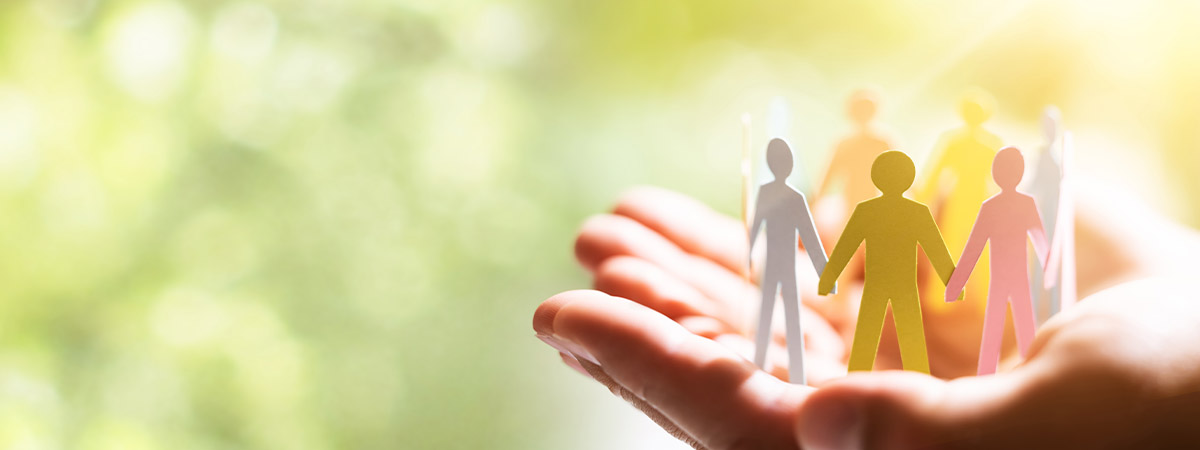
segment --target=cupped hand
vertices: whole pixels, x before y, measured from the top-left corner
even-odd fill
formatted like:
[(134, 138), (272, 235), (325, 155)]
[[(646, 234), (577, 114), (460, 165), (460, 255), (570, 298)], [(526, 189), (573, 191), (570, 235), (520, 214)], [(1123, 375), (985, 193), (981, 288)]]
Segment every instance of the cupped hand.
[[(667, 317), (693, 333), (725, 344), (748, 358), (753, 355), (753, 344), (749, 338), (758, 313), (759, 293), (745, 272), (747, 249), (744, 226), (735, 220), (715, 212), (696, 200), (673, 192), (654, 188), (637, 188), (624, 195), (612, 213), (593, 217), (584, 224), (576, 242), (576, 254), (580, 264), (592, 273), (596, 289), (614, 296), (626, 298)], [(801, 319), (809, 358), (808, 377), (816, 382), (843, 375), (846, 346), (842, 335), (820, 314), (808, 306), (828, 307), (829, 299), (817, 297), (803, 288)], [(787, 379), (785, 337), (777, 327), (769, 352), (768, 372)], [(776, 315), (777, 322), (783, 322), (781, 315)], [(806, 279), (816, 279), (811, 273)]]
[[(594, 273), (598, 291), (571, 291), (552, 297), (538, 308), (533, 322), (537, 334), (561, 352), (566, 363), (597, 380), (647, 414), (667, 430), (699, 449), (791, 448), (1038, 447), (1087, 446), (1169, 446), (1173, 439), (1200, 439), (1189, 424), (1200, 410), (1200, 352), (1200, 307), (1194, 286), (1174, 281), (1144, 281), (1107, 290), (1052, 320), (1037, 336), (1028, 360), (1010, 371), (987, 377), (967, 377), (949, 381), (909, 372), (856, 373), (843, 378), (845, 346), (838, 333), (810, 309), (803, 312), (810, 380), (819, 388), (786, 384), (786, 361), (780, 338), (773, 343), (770, 375), (747, 361), (752, 348), (744, 324), (751, 323), (743, 305), (753, 305), (753, 290), (740, 270), (744, 249), (741, 225), (675, 193), (641, 188), (624, 197), (614, 214), (593, 218), (584, 228), (575, 248), (582, 264)], [(1089, 230), (1081, 217), (1081, 289), (1116, 282), (1170, 256), (1146, 256), (1147, 249), (1113, 252), (1121, 233), (1102, 227)], [(1127, 257), (1096, 272), (1107, 275), (1090, 281), (1083, 248), (1087, 239), (1097, 240), (1094, 247)], [(1182, 243), (1200, 249), (1192, 235), (1172, 229), (1179, 242), (1154, 249), (1178, 248)]]

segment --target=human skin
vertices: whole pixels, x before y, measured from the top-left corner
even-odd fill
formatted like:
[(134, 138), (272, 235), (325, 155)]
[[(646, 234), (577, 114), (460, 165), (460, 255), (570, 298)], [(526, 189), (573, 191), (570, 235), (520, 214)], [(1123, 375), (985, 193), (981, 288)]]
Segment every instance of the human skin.
[[(594, 217), (585, 224), (576, 242), (577, 259), (592, 273), (596, 290), (564, 292), (548, 299), (534, 312), (534, 330), (561, 352), (564, 362), (602, 383), (684, 441), (703, 449), (800, 448), (949, 448), (1175, 447), (1200, 443), (1200, 430), (1192, 425), (1200, 413), (1200, 326), (1200, 308), (1194, 283), (1174, 276), (1196, 266), (1190, 257), (1200, 250), (1200, 238), (1192, 231), (1162, 219), (1114, 195), (1100, 195), (1095, 203), (1080, 198), (1079, 239), (1079, 285), (1087, 300), (1048, 321), (1036, 337), (1027, 359), (1012, 369), (992, 376), (945, 380), (910, 372), (885, 371), (845, 374), (846, 342), (834, 326), (807, 310), (804, 315), (810, 386), (786, 384), (786, 362), (774, 361), (764, 373), (747, 360), (753, 350), (744, 327), (754, 291), (740, 270), (746, 242), (742, 225), (682, 195), (654, 188), (639, 188), (623, 196), (613, 213)], [(784, 355), (778, 335), (773, 355)], [(820, 305), (820, 297), (805, 298), (804, 302)], [(931, 341), (930, 356), (939, 351)]]

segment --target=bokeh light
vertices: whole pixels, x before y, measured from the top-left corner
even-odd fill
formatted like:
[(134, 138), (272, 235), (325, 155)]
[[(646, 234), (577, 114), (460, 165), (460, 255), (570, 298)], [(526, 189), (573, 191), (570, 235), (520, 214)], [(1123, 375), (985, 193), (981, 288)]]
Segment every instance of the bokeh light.
[(1194, 226), (1200, 219), (1200, 6), (1194, 2), (865, 0), (837, 2), (356, 0), (20, 0), (0, 3), (0, 314), (0, 447), (17, 449), (402, 448), (406, 449), (667, 448), (673, 442), (645, 419), (566, 367), (532, 336), (529, 319), (537, 302), (560, 290), (587, 286), (571, 255), (573, 234), (584, 217), (605, 210), (624, 188), (647, 182), (689, 193), (730, 214), (739, 212), (740, 116), (751, 114), (756, 148), (771, 134), (783, 134), (798, 151), (797, 186), (818, 180), (833, 142), (847, 130), (843, 101), (856, 88), (875, 85), (885, 96), (879, 117), (920, 162), (941, 132), (955, 126), (954, 100), (970, 85), (990, 90), (1000, 103), (991, 127), (1006, 140), (1031, 152), (1041, 144), (1037, 119), (1045, 104), (1056, 104), (1078, 139), (1081, 169)]

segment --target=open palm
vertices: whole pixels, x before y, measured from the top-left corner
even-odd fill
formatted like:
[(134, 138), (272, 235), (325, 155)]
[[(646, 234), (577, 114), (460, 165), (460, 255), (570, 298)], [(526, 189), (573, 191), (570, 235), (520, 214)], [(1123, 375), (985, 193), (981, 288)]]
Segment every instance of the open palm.
[[(568, 291), (546, 300), (535, 313), (534, 328), (541, 338), (561, 352), (565, 362), (595, 379), (651, 417), (666, 430), (697, 448), (718, 449), (785, 448), (906, 448), (928, 446), (1035, 447), (1077, 443), (1110, 444), (1112, 439), (1079, 427), (1079, 421), (1106, 425), (1105, 431), (1137, 444), (1172, 423), (1168, 420), (1125, 419), (1130, 408), (1170, 417), (1166, 408), (1185, 408), (1200, 402), (1168, 402), (1200, 390), (1200, 364), (1192, 364), (1191, 372), (1178, 370), (1179, 361), (1200, 361), (1200, 350), (1180, 348), (1147, 357), (1138, 347), (1101, 345), (1162, 335), (1200, 343), (1198, 327), (1162, 327), (1163, 312), (1200, 321), (1200, 306), (1178, 299), (1191, 293), (1166, 282), (1123, 287), (1105, 293), (1050, 322), (1039, 334), (1028, 359), (1014, 370), (994, 376), (947, 381), (909, 372), (887, 371), (845, 375), (846, 337), (844, 303), (808, 296), (802, 313), (809, 381), (814, 387), (788, 384), (782, 335), (775, 338), (767, 373), (748, 362), (754, 346), (747, 338), (755, 292), (743, 273), (746, 234), (742, 225), (683, 195), (643, 187), (623, 196), (613, 214), (594, 217), (585, 224), (576, 244), (577, 259), (594, 275), (596, 291)], [(1163, 308), (1141, 308), (1131, 315), (1121, 302), (1135, 291)], [(1153, 389), (1146, 389), (1144, 375), (1159, 375)], [(1103, 239), (1106, 234), (1084, 232), (1079, 239)], [(1189, 244), (1195, 244), (1195, 236), (1176, 230)], [(1092, 276), (1082, 271), (1081, 282)]]

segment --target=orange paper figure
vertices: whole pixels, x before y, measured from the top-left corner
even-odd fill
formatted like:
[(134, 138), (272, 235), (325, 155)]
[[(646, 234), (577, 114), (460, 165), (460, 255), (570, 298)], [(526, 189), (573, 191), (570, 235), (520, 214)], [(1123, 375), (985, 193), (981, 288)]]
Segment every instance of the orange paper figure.
[(827, 295), (859, 246), (865, 241), (866, 249), (863, 293), (848, 366), (850, 371), (872, 370), (888, 304), (892, 309), (904, 369), (926, 373), (930, 372), (923, 327), (917, 280), (917, 245), (924, 250), (944, 283), (948, 282), (955, 266), (928, 207), (902, 196), (915, 180), (915, 166), (907, 155), (898, 151), (888, 151), (878, 155), (871, 168), (871, 178), (882, 194), (856, 206), (820, 278), (818, 294)]
[(869, 177), (871, 164), (878, 155), (893, 148), (892, 141), (874, 126), (874, 120), (878, 107), (878, 97), (875, 92), (868, 90), (859, 90), (852, 94), (847, 105), (847, 113), (853, 123), (854, 129), (853, 133), (840, 141), (837, 145), (818, 192), (818, 198), (829, 196), (834, 187), (841, 185), (841, 198), (844, 205), (843, 211), (849, 212), (857, 204), (874, 196), (876, 191)]
[(764, 369), (777, 291), (781, 295), (784, 308), (789, 365), (789, 378), (792, 383), (806, 384), (803, 360), (804, 342), (800, 322), (800, 314), (796, 267), (798, 239), (803, 243), (815, 271), (820, 274), (826, 265), (826, 256), (804, 196), (786, 183), (794, 165), (792, 151), (784, 140), (776, 138), (769, 141), (766, 155), (768, 166), (775, 179), (760, 187), (749, 236), (749, 251), (753, 248), (761, 227), (765, 224), (767, 244), (766, 257), (761, 288), (762, 300), (756, 338), (755, 364)]
[(991, 273), (978, 367), (978, 375), (995, 374), (998, 365), (1007, 306), (1011, 305), (1018, 346), (1021, 356), (1026, 356), (1035, 334), (1036, 322), (1032, 305), (1026, 248), (1027, 235), (1032, 242), (1039, 260), (1044, 264), (1047, 260), (1048, 246), (1041, 218), (1034, 197), (1015, 191), (1024, 174), (1024, 159), (1016, 147), (1005, 147), (996, 156), (992, 167), (993, 177), (1001, 192), (983, 203), (958, 265), (947, 286), (946, 302), (952, 302), (963, 290), (985, 246), (990, 240), (991, 254)]

